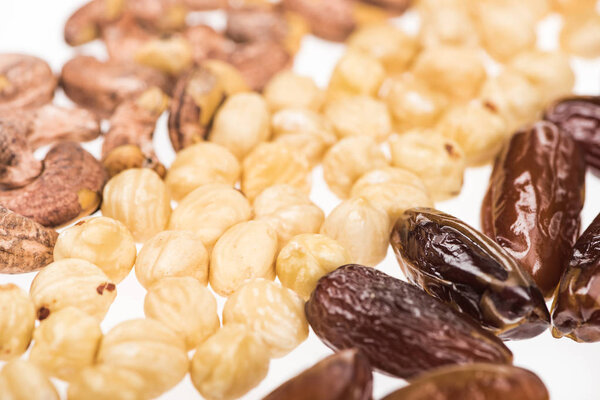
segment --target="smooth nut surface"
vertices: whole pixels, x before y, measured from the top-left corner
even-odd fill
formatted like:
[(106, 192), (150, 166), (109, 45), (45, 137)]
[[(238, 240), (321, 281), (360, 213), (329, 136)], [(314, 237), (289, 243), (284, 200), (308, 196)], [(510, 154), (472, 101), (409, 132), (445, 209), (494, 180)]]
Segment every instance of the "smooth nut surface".
[(0, 285), (0, 360), (6, 361), (18, 357), (26, 351), (30, 343), (35, 323), (35, 311), (34, 306), (26, 292), (13, 284)]
[(102, 215), (121, 221), (129, 230), (137, 242), (143, 242), (166, 228), (171, 213), (170, 200), (167, 187), (156, 173), (148, 169), (129, 169), (113, 177), (106, 185), (103, 192)]
[(375, 266), (385, 258), (388, 246), (388, 238), (390, 229), (388, 216), (383, 209), (376, 208), (364, 198), (354, 198), (341, 203), (327, 216), (321, 229), (321, 233), (330, 237), (345, 247), (350, 255), (351, 262), (371, 266)]
[(326, 118), (331, 122), (338, 137), (342, 138), (352, 136), (358, 136), (362, 135), (371, 137), (378, 141), (385, 140), (392, 130), (390, 114), (385, 103), (374, 99), (368, 96), (345, 96), (331, 102), (326, 106), (325, 113)]
[(92, 365), (95, 360), (96, 353), (102, 337), (99, 321), (79, 309), (74, 307), (68, 307), (51, 314), (47, 319), (43, 320), (34, 333), (34, 342), (28, 359), (44, 369), (48, 374), (67, 381), (74, 379), (82, 368)]
[(55, 400), (59, 400), (60, 398), (55, 388), (46, 375), (41, 369), (31, 362), (20, 359), (8, 362), (0, 372), (0, 398), (10, 400), (29, 400), (34, 399)]
[(193, 384), (203, 397), (209, 400), (232, 400), (243, 395), (256, 386), (266, 377), (269, 366), (269, 360), (265, 346), (246, 326), (239, 324), (229, 324), (224, 326), (200, 345), (197, 349), (192, 359), (190, 373)]
[(160, 280), (149, 288), (144, 301), (144, 311), (147, 317), (162, 322), (184, 339), (188, 350), (192, 350), (208, 337), (218, 330), (220, 326), (220, 321), (217, 312), (217, 304), (214, 297), (208, 289), (200, 284), (196, 279), (184, 277), (168, 277)]
[(98, 217), (85, 220), (61, 232), (54, 248), (54, 260), (58, 261), (67, 258), (78, 258), (91, 262), (100, 268), (115, 283), (121, 282), (130, 272), (134, 264), (137, 252), (134, 239), (124, 224), (116, 220), (105, 217)]
[(210, 284), (214, 291), (223, 296), (229, 296), (248, 280), (256, 278), (275, 279), (274, 265), (278, 244), (277, 234), (266, 221), (248, 221), (235, 225), (225, 232), (219, 239), (212, 250), (209, 273)]
[(167, 174), (165, 181), (174, 200), (179, 201), (194, 190), (204, 184), (217, 183), (228, 184), (232, 186), (238, 181), (241, 171), (241, 167), (239, 161), (229, 150), (222, 146), (208, 142), (201, 142), (188, 147), (177, 153), (176, 157)]
[(338, 62), (333, 72), (329, 84), (329, 91), (334, 94), (337, 93), (344, 93), (362, 95), (375, 95), (379, 88), (385, 77), (385, 71), (383, 66), (378, 59), (367, 53), (356, 49), (350, 48), (342, 57)]
[(274, 112), (287, 108), (301, 108), (318, 111), (322, 106), (324, 99), (324, 93), (317, 86), (312, 78), (299, 75), (291, 71), (282, 71), (273, 77), (265, 87), (263, 92), (266, 101), (271, 111)]
[(31, 284), (30, 296), (35, 306), (37, 317), (41, 322), (54, 312), (70, 306), (76, 307), (99, 320), (103, 319), (116, 296), (116, 285), (112, 283), (103, 271), (98, 267), (87, 261), (79, 259), (65, 259), (51, 263), (38, 273)]
[(147, 241), (141, 249), (135, 264), (135, 271), (137, 279), (144, 288), (148, 289), (163, 278), (170, 277), (190, 277), (195, 279), (204, 286), (208, 283), (208, 253), (199, 234), (191, 231), (163, 231)]
[(133, 370), (108, 364), (97, 364), (90, 367), (84, 368), (70, 384), (68, 388), (67, 395), (67, 400), (104, 400), (108, 399), (119, 400), (143, 400), (147, 398), (144, 393), (146, 383), (142, 375)]
[(276, 273), (282, 285), (294, 291), (306, 301), (316, 286), (318, 280), (323, 276), (341, 266), (350, 263), (350, 256), (345, 248), (335, 240), (321, 234), (301, 234), (291, 239), (279, 253), (276, 262)]
[(123, 322), (111, 329), (105, 336), (100, 346), (97, 356), (97, 362), (106, 364), (118, 368), (126, 368), (140, 374), (146, 384), (143, 393), (145, 397), (156, 397), (173, 387), (184, 377), (188, 370), (188, 360), (184, 341), (173, 331), (157, 321), (149, 319), (136, 319)]
[(198, 233), (206, 247), (210, 249), (221, 235), (229, 228), (238, 223), (249, 220), (252, 215), (252, 208), (247, 198), (239, 191), (225, 184), (208, 184), (200, 187), (192, 192), (182, 200), (173, 212), (169, 224), (169, 229), (178, 230), (190, 230)]

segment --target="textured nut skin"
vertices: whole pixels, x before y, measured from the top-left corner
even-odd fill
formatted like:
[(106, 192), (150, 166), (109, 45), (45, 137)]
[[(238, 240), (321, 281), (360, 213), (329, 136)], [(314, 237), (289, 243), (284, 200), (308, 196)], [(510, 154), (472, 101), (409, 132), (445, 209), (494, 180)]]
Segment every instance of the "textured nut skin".
[(291, 71), (282, 71), (273, 77), (265, 87), (263, 92), (265, 100), (269, 106), (272, 113), (287, 108), (299, 108), (319, 111), (323, 104), (324, 100), (324, 94), (320, 88), (315, 83), (312, 78), (296, 74)]
[(378, 146), (374, 139), (366, 136), (356, 136), (342, 139), (327, 152), (323, 160), (323, 176), (330, 189), (340, 198), (348, 198), (353, 184), (364, 174), (374, 169), (387, 167), (389, 163), (385, 155)]
[(184, 339), (188, 350), (192, 350), (208, 337), (216, 332), (220, 326), (220, 321), (217, 312), (217, 304), (215, 298), (207, 288), (203, 286), (195, 279), (187, 277), (168, 277), (160, 280), (150, 287), (146, 295), (144, 303), (144, 311), (147, 317), (154, 319), (163, 323), (174, 331)]
[(0, 256), (0, 273), (19, 273), (30, 272), (42, 268), (53, 261), (53, 257), (52, 252), (58, 236), (57, 232), (51, 229), (44, 227), (32, 220), (15, 213), (5, 208), (0, 206), (0, 225), (4, 228), (0, 232), (0, 243), (3, 250)]
[(274, 282), (261, 279), (255, 279), (243, 285), (229, 297), (223, 310), (223, 325), (240, 323), (246, 326), (267, 346), (267, 351), (270, 357), (282, 357), (294, 349), (308, 337), (308, 325), (304, 313), (304, 302), (298, 295)]
[(18, 357), (26, 351), (29, 346), (32, 336), (35, 323), (35, 310), (33, 304), (26, 292), (13, 284), (0, 285), (0, 360), (5, 361)]
[(585, 165), (583, 155), (574, 139), (549, 122), (539, 122), (529, 129), (516, 133), (499, 155), (495, 163), (481, 211), (482, 232), (497, 242), (516, 258), (531, 275), (546, 297), (551, 296), (567, 264), (571, 249), (577, 237), (580, 224), (580, 212), (584, 203)]
[(383, 66), (378, 59), (365, 52), (351, 48), (341, 57), (332, 73), (328, 89), (332, 93), (342, 93), (358, 95), (375, 96), (385, 77), (385, 71)]
[(99, 37), (102, 27), (120, 17), (124, 9), (124, 1), (120, 0), (91, 0), (75, 11), (65, 23), (64, 32), (64, 38), (66, 43), (72, 46), (79, 46), (95, 39)]
[(423, 375), (406, 387), (387, 395), (383, 400), (425, 400), (434, 398), (441, 400), (461, 399), (466, 400), (475, 400), (484, 398), (488, 400), (501, 400), (510, 398), (516, 400), (549, 400), (549, 394), (543, 382), (534, 373), (524, 369), (511, 366), (479, 363), (465, 366), (458, 366), (446, 367)]
[(387, 251), (390, 226), (388, 215), (381, 208), (376, 208), (364, 198), (355, 198), (341, 202), (326, 218), (321, 228), (321, 233), (336, 240), (347, 249), (352, 262), (371, 266), (375, 266), (385, 258)]
[(266, 377), (269, 366), (269, 360), (265, 346), (250, 330), (243, 325), (237, 324), (229, 324), (224, 326), (200, 345), (197, 349), (192, 359), (190, 373), (193, 384), (202, 396), (210, 400), (232, 400), (243, 395), (256, 386)]
[(266, 400), (311, 400), (315, 399), (326, 400), (368, 400), (372, 398), (373, 384), (372, 374), (368, 360), (357, 350), (351, 349), (338, 352), (320, 361), (316, 364), (280, 386), (263, 399)]
[(270, 224), (273, 229), (277, 232), (279, 249), (281, 248), (294, 236), (304, 233), (317, 233), (322, 225), (324, 218), (324, 213), (318, 206), (312, 203), (308, 195), (297, 189), (289, 185), (276, 185), (265, 189), (254, 201), (254, 205), (255, 219), (264, 221)]
[(64, 259), (50, 264), (38, 273), (31, 284), (30, 296), (35, 306), (38, 319), (43, 320), (54, 312), (70, 306), (76, 307), (99, 320), (103, 319), (116, 296), (116, 286), (108, 278), (101, 269), (87, 261), (78, 259)]
[(242, 166), (241, 190), (251, 200), (255, 199), (261, 192), (271, 186), (279, 184), (287, 184), (297, 188), (307, 193), (310, 192), (310, 164), (306, 159), (289, 147), (282, 143), (276, 142), (260, 143), (250, 154), (245, 157)]
[(209, 278), (211, 286), (216, 293), (223, 296), (229, 296), (244, 284), (248, 280), (255, 278), (263, 278), (273, 280), (275, 276), (274, 262), (278, 248), (277, 234), (266, 221), (249, 221), (237, 224), (227, 230), (219, 239), (213, 248), (210, 261)]
[(98, 217), (85, 220), (61, 232), (54, 247), (53, 259), (58, 260), (69, 258), (76, 258), (88, 261), (96, 265), (115, 283), (121, 282), (130, 272), (134, 264), (137, 252), (134, 240), (131, 234), (121, 222), (107, 217)]
[(39, 176), (42, 171), (42, 162), (35, 158), (32, 150), (27, 143), (26, 134), (27, 126), (18, 117), (14, 118), (1, 117), (0, 122), (0, 187), (3, 189), (15, 189), (20, 188), (29, 184)]
[(228, 98), (216, 114), (212, 130), (209, 137), (210, 141), (221, 145), (229, 149), (238, 159), (242, 159), (255, 147), (261, 142), (268, 140), (270, 136), (270, 116), (267, 103), (259, 94), (253, 93), (240, 93), (232, 95)]
[(399, 168), (388, 167), (380, 169), (375, 169), (365, 174), (358, 179), (352, 187), (351, 198), (362, 198), (366, 200), (376, 207), (380, 208), (386, 212), (389, 218), (391, 227), (406, 209), (414, 207), (433, 207), (433, 202), (428, 191), (420, 177), (409, 171)]
[(147, 241), (140, 251), (135, 264), (135, 270), (136, 276), (141, 285), (147, 289), (162, 279), (168, 277), (189, 277), (194, 278), (201, 284), (205, 286), (208, 282), (208, 253), (199, 234), (191, 231), (162, 231)]
[(292, 67), (293, 59), (285, 44), (271, 41), (258, 41), (256, 42), (246, 43), (237, 45), (227, 57), (227, 61), (239, 70), (250, 88), (257, 91), (261, 91), (271, 78), (280, 71)]
[(123, 322), (113, 328), (104, 336), (97, 355), (97, 362), (112, 366), (116, 368), (125, 368), (140, 374), (145, 384), (143, 392), (144, 397), (156, 397), (173, 387), (182, 380), (188, 370), (189, 362), (187, 357), (185, 344), (181, 338), (171, 330), (159, 322), (149, 319), (136, 319)]
[(333, 0), (325, 2), (315, 2), (311, 0), (283, 0), (284, 9), (297, 13), (306, 19), (310, 25), (313, 34), (327, 40), (338, 41), (343, 41), (354, 29), (356, 24), (353, 14), (352, 5), (346, 1), (340, 0)]
[(204, 184), (217, 183), (228, 184), (232, 186), (238, 181), (241, 173), (241, 167), (236, 157), (227, 149), (219, 145), (208, 142), (201, 142), (193, 145), (177, 153), (176, 157), (167, 174), (165, 181), (173, 199), (179, 201), (194, 190)]
[(60, 398), (55, 388), (46, 375), (41, 369), (34, 364), (28, 361), (18, 359), (10, 362), (5, 365), (0, 372), (0, 398), (14, 400), (29, 400), (34, 399), (55, 400), (59, 400)]
[(144, 394), (146, 384), (142, 375), (135, 371), (122, 367), (118, 367), (108, 364), (97, 364), (90, 367), (84, 368), (81, 372), (70, 384), (68, 388), (67, 395), (67, 400), (104, 400), (108, 399), (121, 400), (143, 400), (147, 398)]
[(192, 192), (182, 200), (173, 212), (169, 224), (169, 229), (178, 230), (190, 230), (198, 233), (206, 247), (210, 249), (224, 232), (235, 224), (249, 220), (253, 214), (250, 204), (245, 196), (237, 190), (225, 184), (208, 184), (200, 187)]
[(392, 159), (392, 165), (413, 172), (421, 178), (434, 200), (439, 201), (458, 195), (461, 191), (466, 162), (464, 153), (457, 143), (434, 132), (411, 131), (400, 135), (393, 135), (389, 141)]
[(113, 218), (123, 223), (129, 230), (137, 242), (144, 242), (167, 226), (171, 212), (170, 200), (168, 190), (165, 184), (155, 172), (148, 169), (130, 169), (122, 172), (111, 179), (106, 185), (103, 192), (102, 215)]
[(446, 365), (485, 362), (500, 364), (511, 364), (512, 354), (499, 339), (476, 325), (471, 319), (460, 314), (416, 287), (371, 268), (357, 265), (348, 265), (337, 269), (320, 280), (305, 308), (308, 321), (315, 332), (328, 346), (337, 350), (356, 347), (368, 358), (373, 368), (397, 377), (409, 378), (429, 370)]
[(98, 320), (88, 315), (76, 307), (68, 307), (51, 314), (47, 319), (43, 320), (34, 333), (34, 342), (29, 355), (29, 360), (44, 369), (48, 374), (69, 382), (76, 377), (80, 370), (94, 363), (96, 354), (102, 335)]
[(406, 211), (394, 227), (390, 239), (401, 269), (409, 281), (461, 312), (470, 315), (484, 327), (505, 340), (531, 338), (544, 332), (549, 327), (550, 317), (540, 290), (515, 259), (498, 244), (458, 219), (437, 210), (424, 208), (415, 208)]
[(371, 137), (377, 141), (383, 141), (388, 137), (392, 129), (391, 117), (386, 104), (367, 96), (344, 96), (327, 104), (324, 115), (331, 122), (338, 137), (342, 138), (362, 135)]
[(0, 103), (0, 111), (8, 111), (22, 108), (39, 106), (48, 103), (52, 100), (57, 83), (50, 67), (45, 61), (33, 56), (18, 54), (0, 54)]
[(553, 335), (557, 337), (566, 336), (574, 340), (582, 342), (593, 342), (600, 341), (600, 309), (594, 289), (596, 281), (600, 275), (600, 216), (597, 216), (587, 229), (579, 238), (573, 247), (569, 261), (558, 288), (552, 309)]
[(306, 301), (316, 286), (318, 280), (323, 276), (339, 267), (350, 263), (350, 256), (345, 248), (336, 241), (322, 234), (303, 234), (296, 236), (283, 247), (276, 260), (276, 273), (282, 285), (294, 291)]

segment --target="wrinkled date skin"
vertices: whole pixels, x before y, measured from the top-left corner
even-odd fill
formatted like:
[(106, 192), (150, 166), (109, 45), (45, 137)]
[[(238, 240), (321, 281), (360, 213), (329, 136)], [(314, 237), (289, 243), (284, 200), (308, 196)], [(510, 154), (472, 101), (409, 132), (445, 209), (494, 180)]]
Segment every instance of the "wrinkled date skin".
[(55, 89), (57, 85), (57, 81), (50, 67), (45, 61), (33, 56), (17, 54), (0, 54), (0, 112), (13, 110), (21, 108), (40, 106), (50, 102), (53, 98)]
[(585, 162), (581, 151), (574, 139), (550, 122), (538, 122), (528, 130), (516, 133), (500, 153), (495, 163), (481, 211), (482, 227), (483, 232), (498, 243), (520, 262), (533, 278), (546, 297), (551, 296), (561, 277), (578, 234), (580, 225), (580, 214), (584, 201)]
[(600, 174), (600, 96), (581, 96), (579, 97), (572, 97), (560, 100), (549, 107), (545, 112), (544, 119), (552, 122), (564, 131), (571, 135), (575, 140), (581, 144), (581, 148), (585, 151), (585, 157), (588, 164), (593, 169), (596, 174)]
[(346, 265), (321, 278), (305, 307), (308, 321), (315, 332), (332, 349), (358, 348), (365, 354), (372, 366), (379, 371), (401, 378), (408, 378), (444, 365), (484, 362), (504, 364), (512, 362), (512, 354), (499, 339), (476, 325), (473, 321), (416, 287), (371, 268), (358, 265)]
[(391, 234), (391, 242), (401, 268), (409, 280), (429, 293), (455, 308), (470, 315), (488, 329), (503, 339), (525, 339), (539, 335), (548, 328), (550, 317), (542, 294), (528, 274), (522, 270), (518, 262), (496, 243), (473, 228), (456, 218), (436, 210), (424, 208), (408, 209), (398, 220)]
[(357, 349), (349, 349), (337, 353), (324, 359), (302, 373), (286, 382), (263, 399), (264, 400), (370, 400), (372, 396), (373, 383), (371, 370), (367, 359)]
[(407, 386), (387, 396), (383, 400), (490, 400), (549, 400), (549, 394), (543, 382), (533, 373), (527, 370), (511, 366), (488, 364), (471, 364), (473, 365), (446, 367), (424, 375)]
[(595, 342), (600, 341), (600, 217), (599, 214), (588, 228), (577, 241), (573, 249), (571, 257), (564, 275), (561, 280), (553, 307), (553, 336), (558, 337), (566, 336), (574, 340), (582, 342)]

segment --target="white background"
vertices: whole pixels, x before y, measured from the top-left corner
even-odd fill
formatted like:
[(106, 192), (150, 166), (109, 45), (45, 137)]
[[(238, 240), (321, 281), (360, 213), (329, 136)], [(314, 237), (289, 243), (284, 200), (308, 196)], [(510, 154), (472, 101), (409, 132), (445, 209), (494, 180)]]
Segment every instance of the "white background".
[[(97, 42), (75, 51), (63, 43), (62, 34), (64, 20), (83, 2), (79, 0), (0, 0), (0, 52), (21, 52), (36, 55), (48, 61), (56, 72), (78, 50), (104, 57), (103, 47)], [(600, 344), (578, 344), (568, 339), (555, 340), (548, 331), (533, 340), (506, 343), (515, 354), (515, 364), (535, 371), (545, 382), (554, 400), (596, 400), (600, 398)], [(311, 333), (310, 337), (294, 351), (283, 358), (272, 361), (267, 378), (255, 389), (247, 394), (243, 399), (259, 399), (283, 382), (332, 352)], [(308, 36), (296, 60), (295, 70), (314, 78), (320, 86), (325, 87), (334, 64), (343, 51), (343, 46), (322, 41)], [(490, 167), (467, 170), (462, 194), (453, 200), (438, 204), (438, 208), (455, 215), (475, 226), (479, 226), (479, 210), (490, 172)], [(143, 303), (145, 292), (132, 273), (118, 287), (118, 295), (101, 327), (106, 331), (121, 321), (133, 318), (143, 317)], [(573, 65), (577, 73), (576, 93), (584, 94), (600, 94), (600, 59), (593, 62), (573, 59)], [(587, 226), (600, 210), (600, 178), (588, 174), (586, 204), (583, 213), (583, 228)], [(312, 199), (328, 213), (339, 202), (326, 188), (319, 167), (314, 171)], [(539, 43), (542, 48), (554, 48), (561, 21), (557, 16), (551, 16), (542, 23), (539, 30)], [(167, 166), (173, 161), (174, 154), (167, 137), (165, 116), (158, 123), (155, 139), (158, 155)], [(161, 399), (194, 399), (200, 397), (192, 385), (189, 376)], [(401, 380), (375, 374), (375, 399), (379, 398), (406, 383)], [(27, 291), (34, 274), (16, 276), (0, 275), (0, 284), (14, 282)], [(399, 269), (391, 251), (379, 268), (389, 274), (400, 277)], [(396, 22), (411, 32), (418, 26), (418, 19), (410, 13)], [(206, 19), (218, 27), (224, 24), (223, 16), (218, 13), (212, 13), (200, 19)], [(84, 145), (94, 155), (99, 156), (99, 140)], [(56, 101), (61, 104), (68, 104), (68, 100), (59, 92)], [(59, 388), (64, 395), (65, 385), (57, 381)], [(219, 308), (223, 306), (224, 300), (219, 298)]]

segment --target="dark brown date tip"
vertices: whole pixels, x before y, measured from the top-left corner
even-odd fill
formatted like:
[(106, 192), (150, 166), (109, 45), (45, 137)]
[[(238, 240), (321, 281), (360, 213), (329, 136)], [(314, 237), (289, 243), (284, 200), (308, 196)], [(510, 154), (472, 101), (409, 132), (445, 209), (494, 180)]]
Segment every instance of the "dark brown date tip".
[(368, 360), (356, 349), (350, 349), (339, 352), (324, 359), (295, 377), (285, 382), (262, 400), (368, 400), (372, 398), (373, 383), (372, 374)]
[(324, 343), (334, 349), (359, 348), (375, 369), (397, 377), (407, 378), (444, 365), (465, 364), (475, 362), (512, 363), (512, 354), (500, 340), (473, 323), (471, 319), (457, 312), (418, 288), (371, 268), (358, 265), (346, 265), (321, 278), (305, 307), (308, 322)]

